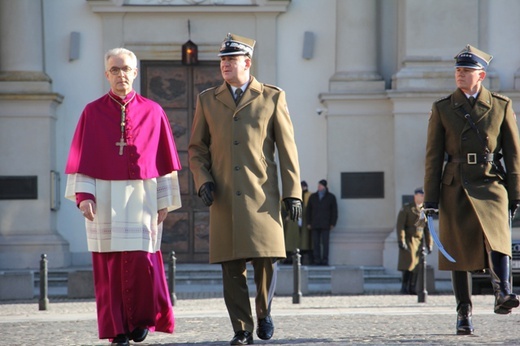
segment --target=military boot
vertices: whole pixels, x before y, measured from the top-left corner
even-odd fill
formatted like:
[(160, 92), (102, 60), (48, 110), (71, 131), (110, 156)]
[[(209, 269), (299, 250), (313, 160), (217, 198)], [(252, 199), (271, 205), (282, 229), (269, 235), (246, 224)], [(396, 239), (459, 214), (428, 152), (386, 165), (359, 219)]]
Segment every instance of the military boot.
[(418, 275), (418, 269), (416, 268), (415, 270), (411, 271), (408, 287), (408, 293), (411, 295), (415, 295), (417, 294), (416, 290), (416, 286)]
[(471, 290), (471, 275), (469, 272), (459, 271), (452, 271), (452, 279), (453, 289), (457, 304), (457, 314), (456, 335), (473, 335), (474, 329), (472, 322), (472, 313)]
[(400, 293), (403, 294), (409, 294), (409, 286), (411, 273), (412, 272), (404, 270), (406, 271), (402, 271), (402, 284)]
[(492, 251), (490, 254), (490, 271), (491, 281), (495, 296), (494, 312), (497, 314), (509, 314), (513, 308), (519, 307), (520, 302), (516, 294), (511, 292), (510, 277), (510, 262), (508, 256), (498, 252)]

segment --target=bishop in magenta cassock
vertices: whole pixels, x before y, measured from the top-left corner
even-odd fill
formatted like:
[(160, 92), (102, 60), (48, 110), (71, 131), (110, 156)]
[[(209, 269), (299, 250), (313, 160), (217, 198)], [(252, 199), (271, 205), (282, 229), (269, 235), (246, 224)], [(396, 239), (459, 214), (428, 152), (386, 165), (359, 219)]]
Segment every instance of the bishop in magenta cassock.
[(88, 248), (92, 255), (99, 333), (99, 339), (110, 339), (113, 345), (128, 345), (130, 340), (137, 342), (143, 341), (149, 331), (172, 333), (174, 329), (174, 316), (165, 276), (161, 251), (162, 223), (168, 212), (181, 207), (177, 173), (181, 168), (168, 118), (163, 110), (157, 103), (139, 95), (131, 87), (137, 75), (137, 59), (131, 51), (116, 47), (105, 54), (105, 75), (111, 87), (109, 92), (86, 106), (79, 120), (72, 142), (65, 172), (67, 176), (66, 198), (74, 200), (85, 217)]

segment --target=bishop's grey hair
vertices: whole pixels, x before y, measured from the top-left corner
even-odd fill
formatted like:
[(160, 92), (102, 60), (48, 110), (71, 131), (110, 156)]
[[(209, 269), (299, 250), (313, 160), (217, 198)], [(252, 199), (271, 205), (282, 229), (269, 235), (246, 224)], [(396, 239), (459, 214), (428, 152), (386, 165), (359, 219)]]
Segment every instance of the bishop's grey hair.
[(137, 58), (135, 54), (131, 51), (125, 48), (124, 48), (118, 47), (120, 48), (113, 48), (109, 50), (105, 53), (104, 59), (105, 63), (105, 70), (109, 70), (108, 61), (111, 57), (123, 55), (127, 55), (131, 57), (131, 58), (134, 62), (133, 66), (129, 66), (136, 69), (137, 65)]

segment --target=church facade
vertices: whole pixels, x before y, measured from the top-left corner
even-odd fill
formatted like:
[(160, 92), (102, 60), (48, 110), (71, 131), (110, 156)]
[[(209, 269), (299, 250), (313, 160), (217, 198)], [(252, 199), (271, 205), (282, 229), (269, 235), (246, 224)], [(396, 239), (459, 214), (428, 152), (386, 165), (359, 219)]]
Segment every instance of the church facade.
[[(515, 45), (520, 26), (515, 17), (520, 11), (520, 2), (513, 0), (442, 0), (428, 1), (392, 0), (180, 0), (0, 0), (0, 270), (37, 268), (41, 254), (47, 254), (50, 268), (90, 265), (90, 255), (87, 251), (83, 219), (76, 206), (63, 198), (66, 178), (64, 168), (74, 129), (84, 105), (109, 91), (104, 75), (103, 55), (108, 49), (121, 46), (134, 51), (139, 59), (139, 75), (134, 85), (137, 91), (161, 104), (169, 116), (183, 164), (180, 180), (184, 206), (165, 220), (164, 252), (175, 251), (180, 261), (204, 263), (207, 259), (207, 233), (208, 211), (198, 203), (187, 165), (187, 146), (193, 109), (198, 92), (220, 81), (218, 49), (228, 31), (257, 40), (253, 60), (253, 73), (260, 81), (277, 85), (286, 91), (298, 147), (302, 178), (314, 192), (320, 179), (327, 179), (329, 188), (338, 198), (339, 221), (331, 236), (330, 265), (383, 266), (392, 272), (398, 263), (394, 221), (401, 206), (423, 182), (426, 129), (431, 103), (455, 90), (453, 57), (468, 43), (493, 55), (485, 85), (490, 89), (510, 97), (516, 110), (520, 111), (520, 46)], [(189, 40), (197, 46), (198, 64), (182, 64), (182, 47)], [(435, 250), (427, 262), (435, 267), (437, 254)]]

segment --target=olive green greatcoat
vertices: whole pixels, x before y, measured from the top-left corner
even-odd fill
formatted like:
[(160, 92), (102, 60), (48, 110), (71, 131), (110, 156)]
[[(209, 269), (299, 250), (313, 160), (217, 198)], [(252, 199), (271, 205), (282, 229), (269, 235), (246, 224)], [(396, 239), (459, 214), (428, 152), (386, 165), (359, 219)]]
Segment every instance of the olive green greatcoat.
[[(293, 254), (297, 247), (300, 251), (300, 252), (312, 250), (312, 243), (311, 230), (307, 229), (306, 213), (306, 209), (308, 201), (311, 194), (308, 190), (302, 193), (302, 218), (298, 221), (291, 221), (288, 216), (287, 212), (283, 213), (287, 215), (284, 221), (285, 242), (286, 252)], [(283, 202), (282, 204), (282, 209), (284, 209)]]
[(398, 261), (398, 265), (397, 269), (400, 271), (414, 271), (419, 263), (421, 250), (422, 240), (425, 236), (425, 245), (431, 249), (433, 245), (433, 240), (429, 232), (428, 228), (425, 224), (424, 220), (419, 221), (420, 211), (414, 203), (406, 203), (401, 209), (398, 214), (396, 225), (397, 237), (398, 242), (406, 243), (408, 250), (399, 249)]
[[(215, 182), (214, 202), (210, 208), (210, 263), (216, 263), (243, 258), (270, 257), (285, 258), (285, 250), (283, 226), (280, 209), (280, 200), (289, 197), (301, 199), (301, 191), (298, 156), (293, 129), (286, 102), (285, 92), (279, 88), (261, 83), (253, 78), (236, 106), (227, 84), (204, 91), (198, 97), (189, 146), (189, 157), (190, 169), (193, 175), (196, 191), (206, 182)], [(275, 158), (275, 148), (277, 152), (282, 186), (280, 192), (278, 181), (278, 164)]]
[(470, 110), (470, 106), (463, 92), (459, 89), (449, 96), (434, 103), (429, 121), (427, 138), (424, 188), (426, 202), (439, 202), (439, 230), (441, 242), (450, 255), (455, 258), (456, 263), (451, 263), (443, 256), (439, 255), (439, 269), (469, 271), (482, 269), (488, 267), (484, 238), (488, 241), (491, 249), (511, 256), (511, 238), (508, 217), (508, 201), (520, 199), (520, 144), (517, 124), (511, 101), (507, 97), (493, 93), (482, 87), (475, 104), (470, 114), (483, 138), (487, 138), (487, 145), (492, 153), (502, 153), (507, 173), (503, 181), (491, 163), (482, 163), (474, 164), (451, 162), (444, 164), (445, 153), (457, 157), (466, 157), (468, 153), (483, 154), (484, 146), (465, 118), (463, 108)]
[(285, 206), (282, 206), (283, 211), (281, 215), (286, 215), (283, 221), (284, 229), (284, 238), (285, 244), (286, 254), (292, 256), (296, 248), (302, 250), (300, 247), (301, 233), (301, 229), (299, 225), (299, 220), (294, 221), (290, 220), (289, 216), (286, 210), (285, 211)]

